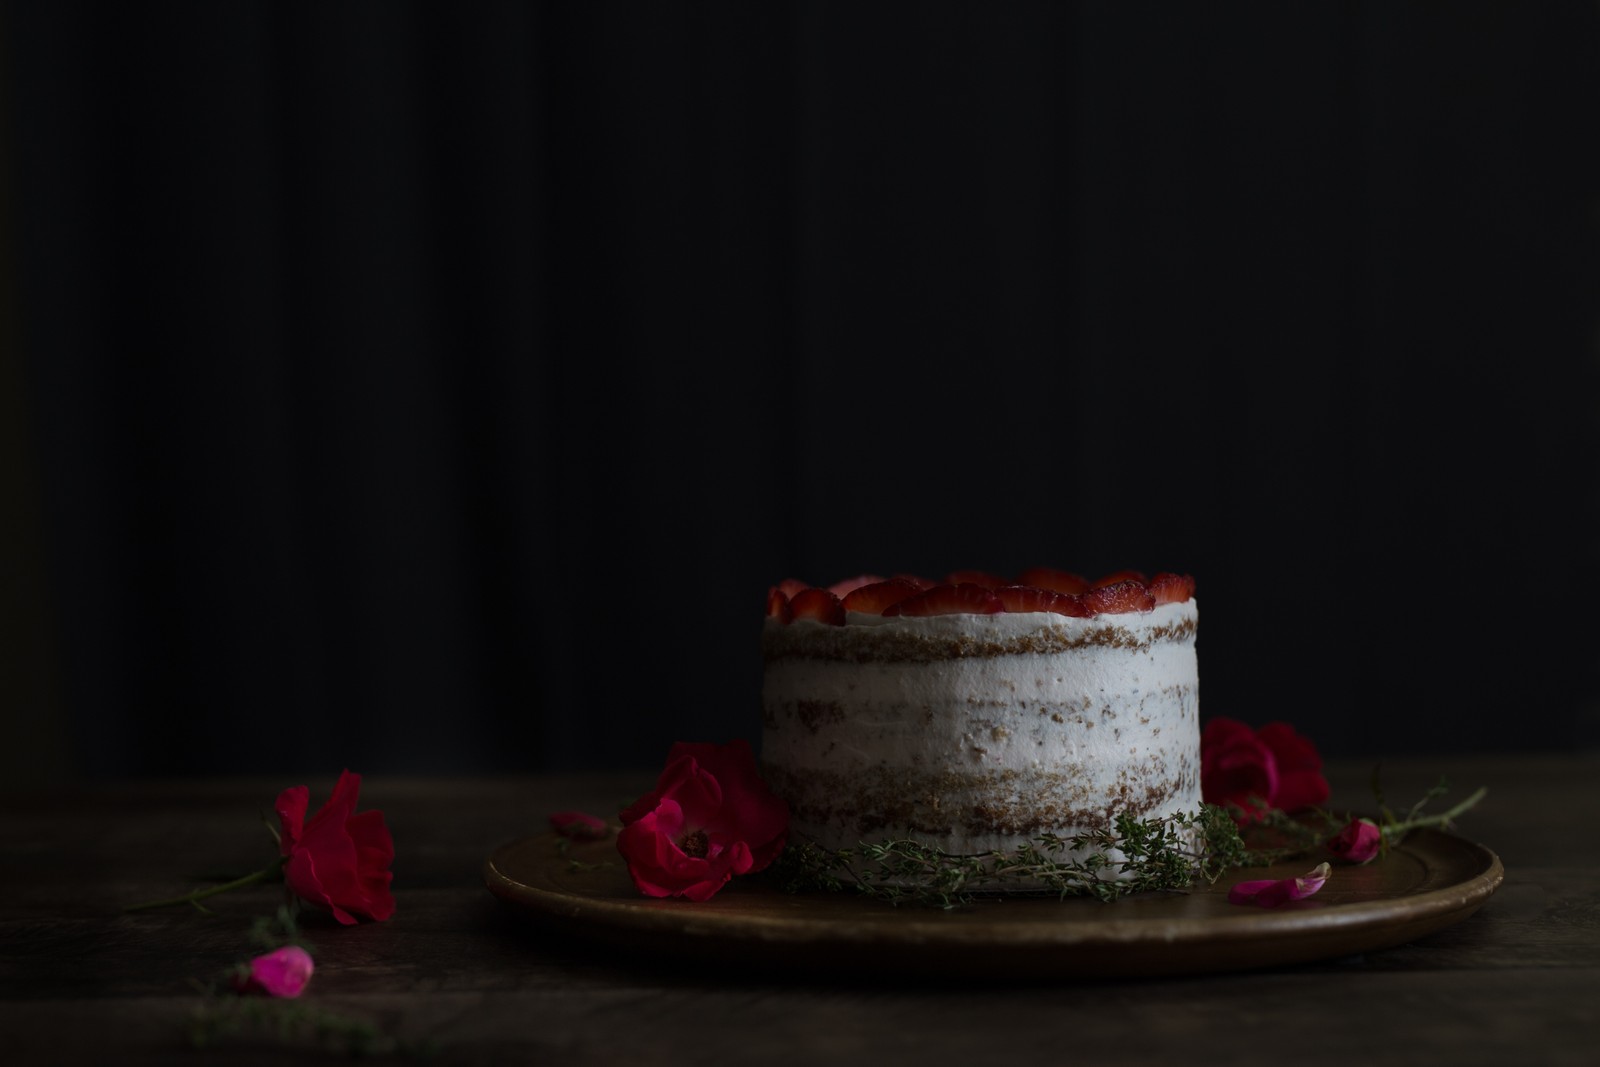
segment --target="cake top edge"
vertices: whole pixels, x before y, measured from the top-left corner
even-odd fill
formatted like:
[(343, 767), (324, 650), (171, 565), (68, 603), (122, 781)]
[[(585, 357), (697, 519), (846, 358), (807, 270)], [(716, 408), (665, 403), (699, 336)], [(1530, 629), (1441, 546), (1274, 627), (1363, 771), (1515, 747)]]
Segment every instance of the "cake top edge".
[(1088, 617), (1072, 617), (1050, 612), (950, 613), (926, 616), (884, 616), (861, 612), (849, 612), (842, 623), (806, 618), (784, 620), (769, 616), (762, 621), (765, 631), (775, 634), (790, 631), (816, 633), (846, 629), (902, 632), (932, 636), (951, 633), (980, 634), (1000, 638), (1013, 634), (1037, 633), (1046, 630), (1070, 634), (1087, 633), (1107, 627), (1134, 628), (1139, 632), (1177, 627), (1191, 630), (1198, 617), (1198, 601), (1192, 598), (1187, 601), (1159, 605), (1145, 612), (1099, 614)]
[(955, 571), (938, 581), (903, 573), (887, 577), (866, 573), (825, 586), (815, 586), (791, 577), (768, 589), (766, 617), (783, 625), (801, 619), (839, 626), (868, 617), (891, 618), (955, 615), (1048, 614), (1081, 619), (1146, 612), (1165, 605), (1188, 602), (1194, 598), (1195, 580), (1190, 574), (1162, 570), (1150, 575), (1138, 570), (1116, 570), (1092, 580), (1073, 572), (1036, 566), (1012, 578), (981, 571)]

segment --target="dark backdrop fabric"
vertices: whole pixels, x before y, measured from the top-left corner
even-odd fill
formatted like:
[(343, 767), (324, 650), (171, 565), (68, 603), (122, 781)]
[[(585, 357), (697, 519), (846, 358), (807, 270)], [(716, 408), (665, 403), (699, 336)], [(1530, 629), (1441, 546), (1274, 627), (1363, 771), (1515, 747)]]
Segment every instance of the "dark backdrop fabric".
[(759, 739), (760, 629), (766, 589), (786, 575), (824, 583), (865, 571), (1188, 570), (1199, 583), (1202, 715), (1294, 722), (1332, 756), (1595, 745), (1600, 431), (1596, 128), (1600, 14), (1593, 4), (1004, 4), (10, 3), (3, 11), (8, 372), (20, 397), (11, 445), (14, 662), (7, 703), (17, 726), (58, 725), (55, 760), (12, 748), (11, 769), (112, 776), (256, 771), (481, 772), (657, 765), (673, 740)]

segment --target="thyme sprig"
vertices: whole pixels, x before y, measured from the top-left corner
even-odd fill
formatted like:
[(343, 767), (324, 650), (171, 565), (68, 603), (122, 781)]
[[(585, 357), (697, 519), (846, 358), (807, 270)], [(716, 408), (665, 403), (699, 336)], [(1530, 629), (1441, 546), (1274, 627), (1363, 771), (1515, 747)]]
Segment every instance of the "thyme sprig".
[[(242, 961), (207, 982), (191, 978), (188, 983), (203, 997), (188, 1019), (187, 1036), (194, 1049), (211, 1048), (231, 1038), (266, 1038), (308, 1050), (319, 1048), (352, 1056), (384, 1054), (428, 1056), (434, 1051), (431, 1043), (409, 1041), (386, 1034), (379, 1025), (368, 1019), (339, 1012), (310, 997), (289, 999), (238, 994), (240, 984), (249, 974), (249, 964)], [(293, 902), (279, 907), (272, 917), (256, 917), (246, 937), (254, 951), (265, 952), (292, 944), (314, 953), (314, 945), (304, 937), (298, 924), (299, 904)]]
[(196, 982), (195, 986), (206, 998), (190, 1017), (188, 1034), (191, 1045), (196, 1048), (207, 1048), (235, 1035), (269, 1036), (281, 1042), (303, 1042), (356, 1056), (388, 1051), (404, 1051), (399, 1042), (386, 1038), (373, 1022), (331, 1011), (315, 1003), (290, 1000), (229, 996), (215, 988)]
[(1212, 882), (1226, 870), (1260, 861), (1260, 856), (1245, 844), (1231, 815), (1219, 806), (1203, 804), (1198, 811), (1145, 820), (1119, 813), (1111, 826), (1067, 836), (1045, 833), (1012, 850), (960, 856), (908, 839), (861, 843), (854, 847), (830, 851), (808, 841), (787, 847), (771, 870), (785, 892), (854, 890), (893, 905), (931, 906), (947, 910), (971, 904), (981, 892), (1027, 886), (1035, 892), (1054, 892), (1059, 898), (1090, 897), (1107, 902), (1136, 893), (1188, 890), (1199, 877)]

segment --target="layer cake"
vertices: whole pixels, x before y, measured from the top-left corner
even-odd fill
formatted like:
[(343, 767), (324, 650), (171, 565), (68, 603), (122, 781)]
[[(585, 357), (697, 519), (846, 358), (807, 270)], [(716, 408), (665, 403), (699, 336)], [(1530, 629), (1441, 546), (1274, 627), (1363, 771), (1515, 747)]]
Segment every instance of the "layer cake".
[(1195, 583), (1185, 574), (1124, 571), (1091, 582), (1068, 572), (1037, 568), (1013, 579), (962, 571), (937, 582), (905, 575), (889, 579), (868, 575), (820, 588), (791, 580), (771, 589), (762, 639), (764, 667), (761, 763), (767, 782), (791, 807), (791, 840), (836, 850), (903, 838), (961, 856), (1010, 851), (1047, 833), (1062, 837), (1111, 826), (1118, 813), (1153, 819), (1200, 810)]

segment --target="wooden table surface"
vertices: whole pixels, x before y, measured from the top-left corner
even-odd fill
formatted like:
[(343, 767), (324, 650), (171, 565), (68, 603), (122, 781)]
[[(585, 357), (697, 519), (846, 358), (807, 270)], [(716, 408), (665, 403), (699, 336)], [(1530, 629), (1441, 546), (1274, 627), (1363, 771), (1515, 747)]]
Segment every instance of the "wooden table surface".
[[(1506, 867), (1502, 887), (1471, 917), (1409, 945), (1271, 970), (1171, 978), (1010, 982), (993, 973), (953, 982), (868, 982), (698, 967), (690, 944), (678, 959), (600, 947), (583, 937), (553, 938), (486, 891), (482, 863), (496, 846), (544, 829), (547, 814), (571, 807), (610, 815), (651, 785), (651, 771), (478, 780), (365, 778), (360, 807), (383, 809), (396, 842), (394, 918), (350, 928), (308, 920), (302, 930), (314, 946), (318, 971), (299, 1005), (374, 1025), (382, 1042), (372, 1060), (548, 1065), (721, 1063), (1112, 1064), (1399, 1064), (1600, 1065), (1600, 753), (1455, 757), (1387, 763), (1382, 777), (1391, 803), (1409, 802), (1445, 774), (1454, 800), (1484, 784), (1489, 796), (1455, 832), (1494, 850)], [(0, 1028), (8, 1064), (280, 1063), (341, 1060), (345, 1053), (307, 1037), (247, 1028), (200, 1050), (188, 1044), (189, 1021), (208, 1001), (192, 986), (249, 955), (248, 929), (281, 900), (281, 886), (257, 886), (214, 898), (210, 916), (184, 907), (124, 914), (123, 905), (188, 890), (202, 872), (246, 872), (272, 858), (263, 818), (283, 785), (309, 784), (315, 808), (332, 788), (327, 779), (123, 783), (0, 795)], [(1335, 807), (1367, 807), (1371, 764), (1330, 765)]]

